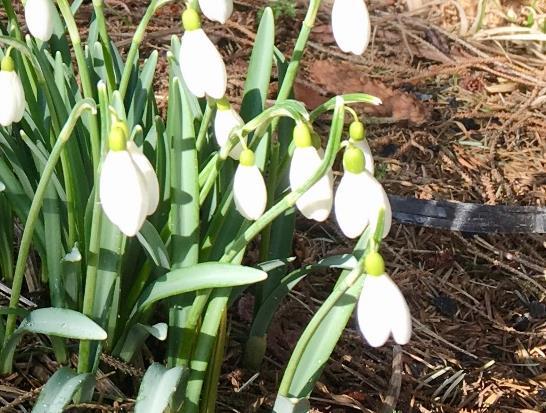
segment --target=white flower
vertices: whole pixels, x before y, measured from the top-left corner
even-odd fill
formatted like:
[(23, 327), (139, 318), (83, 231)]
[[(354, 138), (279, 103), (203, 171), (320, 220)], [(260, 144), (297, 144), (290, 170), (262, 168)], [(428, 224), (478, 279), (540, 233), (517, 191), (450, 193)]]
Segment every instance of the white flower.
[(110, 149), (105, 158), (102, 165), (100, 179), (100, 201), (105, 214), (126, 236), (135, 236), (142, 226), (147, 216), (155, 212), (159, 201), (159, 185), (154, 171), (150, 163), (141, 151), (133, 142), (126, 142), (126, 136), (122, 129), (114, 127), (109, 138)]
[(2, 59), (0, 75), (0, 89), (3, 95), (0, 101), (0, 125), (5, 127), (20, 121), (23, 117), (26, 105), (24, 90), (20, 79), (14, 69), (14, 63), (12, 58), (7, 56)]
[(224, 24), (228, 20), (231, 15), (233, 11), (233, 0), (199, 0), (199, 5), (204, 15), (209, 19)]
[(332, 14), (332, 28), (335, 39), (340, 49), (345, 52), (351, 52), (357, 55), (363, 54), (368, 45), (371, 34), (371, 29), (368, 11), (364, 0), (335, 0), (333, 5)]
[(335, 197), (335, 213), (338, 224), (342, 232), (349, 238), (355, 238), (361, 235), (366, 228), (368, 224), (372, 225), (374, 232), (377, 227), (380, 210), (384, 213), (382, 238), (386, 237), (390, 230), (392, 219), (392, 214), (389, 200), (387, 195), (380, 183), (368, 172), (364, 168), (364, 155), (361, 149), (350, 144), (345, 153), (343, 161), (345, 172), (339, 184)]
[[(229, 103), (225, 102), (219, 103), (215, 118), (214, 127), (215, 135), (218, 145), (222, 148), (228, 144), (230, 135), (234, 128), (241, 127), (244, 123), (239, 114), (233, 109)], [(229, 156), (234, 159), (238, 160), (243, 149), (243, 148), (240, 142), (230, 151)]]
[(45, 42), (49, 41), (52, 35), (54, 27), (54, 23), (55, 7), (52, 0), (27, 0), (25, 6), (25, 19), (29, 32), (36, 38)]
[[(289, 181), (292, 191), (297, 191), (314, 175), (322, 163), (322, 159), (319, 150), (324, 154), (322, 149), (317, 150), (313, 145), (313, 139), (310, 128), (303, 122), (298, 122), (295, 127), (293, 133), (294, 142), (296, 146), (291, 161), (289, 173)], [(333, 176), (331, 170), (324, 175), (296, 201), (296, 206), (306, 218), (321, 222), (325, 221), (330, 214), (333, 202)]]
[(267, 189), (262, 175), (259, 169), (255, 164), (254, 155), (252, 151), (247, 149), (241, 153), (240, 163), (235, 173), (233, 187), (234, 197), (236, 208), (241, 215), (249, 220), (256, 220), (262, 216), (265, 210), (267, 202)]
[(379, 347), (385, 344), (391, 334), (396, 342), (402, 345), (408, 343), (411, 337), (412, 328), (410, 311), (404, 297), (397, 286), (387, 274), (384, 273), (380, 275), (367, 275), (364, 281), (363, 289), (358, 302), (357, 311), (357, 316), (359, 327), (367, 342), (374, 347)]
[(182, 37), (181, 42), (179, 61), (182, 74), (185, 81), (190, 91), (197, 97), (203, 97), (207, 95), (215, 99), (220, 99), (224, 96), (227, 86), (227, 78), (226, 69), (222, 57), (217, 49), (208, 37), (205, 32), (201, 29), (199, 17), (196, 11), (190, 8), (185, 11), (183, 15), (183, 19), (185, 31)]

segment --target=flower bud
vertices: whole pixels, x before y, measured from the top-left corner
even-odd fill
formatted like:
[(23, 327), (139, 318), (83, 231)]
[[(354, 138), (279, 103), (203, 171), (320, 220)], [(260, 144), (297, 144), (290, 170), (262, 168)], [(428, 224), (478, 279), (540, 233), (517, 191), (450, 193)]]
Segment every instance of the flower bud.
[(9, 56), (5, 56), (2, 60), (1, 64), (0, 79), (0, 89), (3, 95), (0, 101), (0, 125), (5, 127), (17, 122), (21, 121), (25, 111), (26, 103), (23, 86), (19, 77), (15, 70), (14, 60)]
[(264, 179), (259, 169), (255, 164), (255, 155), (251, 150), (247, 149), (241, 153), (239, 165), (234, 176), (233, 189), (235, 205), (239, 213), (248, 220), (257, 220), (262, 216), (265, 210), (267, 202), (267, 191)]
[[(229, 141), (231, 133), (235, 128), (241, 127), (244, 123), (239, 114), (234, 110), (226, 99), (222, 99), (217, 102), (217, 110), (214, 123), (214, 129), (216, 141), (221, 148), (229, 144)], [(229, 153), (230, 157), (236, 160), (238, 160), (243, 148), (240, 142), (238, 142)]]
[(224, 24), (230, 17), (233, 11), (233, 0), (199, 0), (199, 5), (203, 13), (208, 19)]
[(363, 54), (368, 45), (371, 35), (371, 31), (368, 11), (364, 0), (334, 0), (332, 12), (332, 26), (334, 37), (340, 49), (345, 52), (351, 52), (357, 55)]
[(25, 19), (28, 29), (32, 36), (44, 42), (49, 41), (52, 35), (54, 27), (55, 6), (51, 0), (27, 0), (25, 6)]

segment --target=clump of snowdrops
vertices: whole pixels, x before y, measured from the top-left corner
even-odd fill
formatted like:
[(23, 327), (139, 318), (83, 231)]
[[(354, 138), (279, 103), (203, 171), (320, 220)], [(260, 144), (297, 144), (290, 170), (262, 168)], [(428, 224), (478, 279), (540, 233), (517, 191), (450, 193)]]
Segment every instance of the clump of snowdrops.
[[(227, 76), (223, 58), (202, 27), (203, 17), (224, 24), (233, 12), (232, 0), (189, 0), (183, 10), (181, 36), (173, 36), (167, 56), (170, 73), (167, 118), (161, 118), (152, 86), (159, 53), (142, 56), (139, 49), (152, 16), (170, 0), (152, 0), (141, 20), (125, 58), (110, 39), (101, 0), (93, 0), (93, 14), (86, 39), (82, 39), (74, 17), (83, 1), (26, 0), (24, 22), (15, 13), (11, 0), (2, 0), (8, 21), (1, 25), (0, 118), (0, 265), (2, 282), (11, 289), (9, 308), (0, 309), (0, 373), (11, 373), (21, 337), (29, 332), (45, 335), (59, 366), (34, 405), (34, 412), (61, 412), (68, 402), (87, 402), (94, 398), (95, 378), (103, 353), (142, 366), (142, 346), (150, 348), (158, 361), (149, 366), (141, 382), (135, 408), (137, 412), (214, 411), (217, 384), (228, 332), (227, 308), (250, 286), (255, 298), (254, 318), (246, 342), (244, 363), (257, 370), (265, 353), (267, 331), (274, 313), (288, 292), (309, 273), (324, 268), (340, 268), (339, 281), (298, 340), (282, 380), (273, 411), (286, 412), (308, 410), (308, 397), (356, 305), (360, 329), (368, 345), (383, 346), (391, 335), (400, 345), (409, 342), (412, 325), (406, 301), (387, 273), (378, 248), (392, 225), (388, 196), (374, 176), (374, 163), (363, 122), (350, 106), (354, 103), (381, 104), (378, 98), (361, 93), (338, 96), (309, 112), (302, 103), (289, 98), (321, 1), (311, 0), (291, 60), (275, 49), (273, 12), (265, 9), (257, 31), (239, 112), (226, 96)], [(322, 223), (333, 213), (344, 235), (358, 239), (353, 255), (332, 256), (302, 268), (293, 268), (291, 256), (296, 213)], [(334, 37), (342, 51), (363, 54), (368, 44), (371, 30), (368, 13), (363, 0), (335, 0), (331, 13)], [(27, 262), (32, 250), (40, 257), (40, 282), (49, 292), (49, 306), (26, 309), (21, 306)], [(259, 240), (260, 263), (251, 267), (240, 265), (252, 240)], [(273, 67), (281, 82), (274, 105), (265, 106)], [(324, 113), (332, 117), (328, 136), (318, 136), (313, 126)], [(335, 191), (332, 169), (336, 156), (342, 157), (343, 173)], [(24, 227), (20, 237), (13, 232), (17, 221)]]

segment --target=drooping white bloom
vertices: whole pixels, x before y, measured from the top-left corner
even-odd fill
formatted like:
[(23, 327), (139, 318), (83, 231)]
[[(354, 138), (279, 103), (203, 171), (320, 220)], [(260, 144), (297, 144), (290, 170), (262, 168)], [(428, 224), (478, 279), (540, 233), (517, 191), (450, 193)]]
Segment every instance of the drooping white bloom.
[(36, 38), (44, 42), (49, 41), (52, 35), (54, 27), (54, 23), (55, 7), (52, 0), (27, 0), (25, 6), (25, 20), (30, 33)]
[(335, 0), (333, 5), (332, 14), (332, 28), (335, 39), (340, 49), (345, 52), (350, 52), (359, 55), (363, 54), (368, 45), (371, 35), (371, 29), (368, 11), (364, 0)]
[(376, 227), (380, 209), (384, 209), (383, 238), (389, 233), (392, 221), (392, 214), (390, 204), (388, 197), (380, 183), (366, 171), (359, 173), (354, 173), (346, 171), (341, 179), (335, 195), (335, 213), (338, 224), (344, 235), (350, 238), (355, 238), (361, 235), (369, 223)]
[(364, 281), (363, 289), (358, 302), (357, 311), (357, 316), (359, 327), (367, 342), (374, 347), (379, 347), (385, 344), (391, 334), (396, 342), (402, 345), (408, 343), (411, 337), (412, 328), (410, 311), (404, 297), (398, 287), (386, 273), (379, 275), (367, 275)]
[(233, 0), (199, 0), (199, 5), (204, 15), (209, 19), (224, 24), (228, 20), (231, 15), (233, 11)]
[[(219, 103), (215, 118), (214, 127), (215, 135), (218, 145), (222, 148), (228, 144), (230, 135), (234, 128), (241, 127), (244, 123), (239, 114), (232, 108), (230, 104), (226, 102), (222, 102), (222, 104)], [(240, 142), (230, 151), (229, 156), (234, 159), (238, 160), (243, 149), (242, 145)]]
[[(313, 136), (309, 127), (304, 122), (298, 122), (295, 127), (293, 133), (295, 148), (290, 165), (289, 176), (289, 181), (292, 191), (298, 191), (314, 175), (322, 163), (322, 159), (320, 153), (321, 149), (317, 150), (313, 144)], [(296, 201), (296, 206), (305, 217), (320, 222), (326, 221), (331, 211), (333, 203), (333, 177), (331, 171), (329, 171), (323, 176)], [(320, 145), (320, 138), (314, 136), (318, 140), (317, 145)]]
[(259, 169), (255, 164), (254, 156), (253, 152), (247, 149), (241, 152), (240, 163), (235, 173), (233, 187), (234, 199), (237, 211), (244, 217), (249, 220), (256, 220), (262, 216), (265, 210), (267, 202), (267, 191), (264, 179)]
[(225, 94), (227, 86), (227, 75), (225, 65), (222, 56), (203, 30), (197, 12), (190, 8), (185, 11), (183, 15), (183, 19), (185, 31), (182, 37), (180, 50), (179, 61), (182, 74), (185, 81), (189, 89), (195, 96), (200, 97), (209, 96), (215, 99), (221, 99)]
[(142, 226), (147, 216), (155, 212), (159, 201), (159, 185), (154, 171), (150, 163), (140, 149), (132, 142), (126, 142), (126, 136), (122, 129), (114, 127), (109, 138), (110, 149), (102, 164), (100, 179), (100, 199), (104, 212), (111, 222), (117, 226), (126, 236), (135, 236)]
[(14, 63), (12, 58), (7, 56), (2, 59), (0, 75), (0, 91), (2, 91), (2, 97), (0, 100), (0, 125), (5, 127), (17, 122), (21, 121), (25, 111), (26, 103), (23, 86), (19, 77), (14, 69)]

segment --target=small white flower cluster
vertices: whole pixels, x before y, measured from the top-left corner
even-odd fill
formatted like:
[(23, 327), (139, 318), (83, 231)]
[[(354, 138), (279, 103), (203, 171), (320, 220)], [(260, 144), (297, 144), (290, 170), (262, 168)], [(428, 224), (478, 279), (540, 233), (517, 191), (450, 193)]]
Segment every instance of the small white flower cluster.
[(127, 236), (134, 236), (138, 233), (147, 217), (156, 211), (159, 201), (159, 185), (155, 170), (141, 149), (132, 141), (128, 141), (129, 132), (126, 123), (117, 121), (112, 128), (108, 140), (109, 150), (103, 161), (100, 174), (99, 193), (100, 201), (105, 214), (111, 222), (115, 225)]

